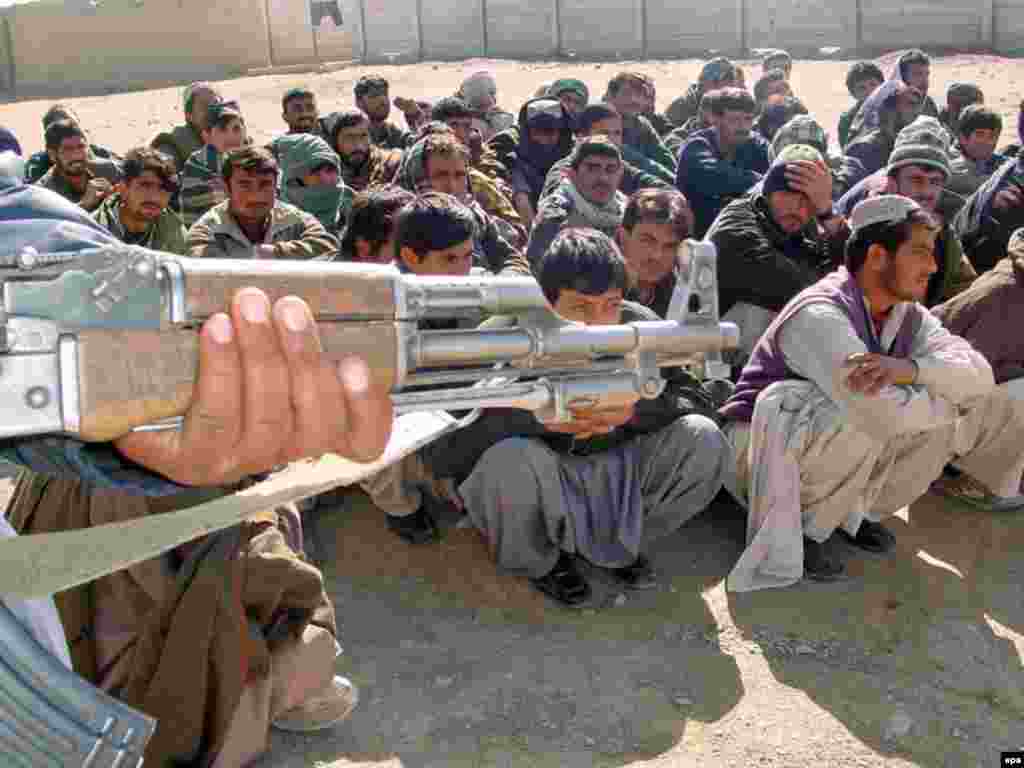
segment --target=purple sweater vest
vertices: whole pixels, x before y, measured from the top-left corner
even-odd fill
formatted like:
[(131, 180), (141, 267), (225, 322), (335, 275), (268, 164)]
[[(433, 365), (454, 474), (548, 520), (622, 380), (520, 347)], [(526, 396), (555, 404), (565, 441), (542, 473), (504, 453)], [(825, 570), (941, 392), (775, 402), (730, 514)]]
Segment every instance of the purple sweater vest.
[(870, 352), (885, 354), (903, 358), (909, 357), (913, 342), (921, 324), (920, 314), (916, 311), (909, 311), (889, 351), (882, 349), (866, 310), (862, 292), (854, 277), (843, 266), (798, 294), (785, 306), (760, 339), (741, 374), (734, 393), (719, 412), (728, 420), (750, 422), (758, 394), (777, 381), (803, 378), (789, 369), (778, 346), (778, 334), (784, 323), (803, 307), (816, 302), (829, 302), (838, 306), (848, 317), (856, 333)]

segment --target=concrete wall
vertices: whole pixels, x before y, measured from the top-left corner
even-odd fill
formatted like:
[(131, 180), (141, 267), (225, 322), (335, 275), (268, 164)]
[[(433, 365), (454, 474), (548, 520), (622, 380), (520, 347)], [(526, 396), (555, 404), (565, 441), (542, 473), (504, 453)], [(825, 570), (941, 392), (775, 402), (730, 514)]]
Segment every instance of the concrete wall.
[(561, 0), (560, 20), (561, 40), (561, 52), (589, 59), (636, 57), (643, 56), (643, 8), (641, 0)]
[(422, 16), (423, 56), (428, 59), (437, 60), (453, 60), (471, 57), (481, 57), (485, 55), (483, 9), (483, 0), (430, 0), (422, 6)]
[(194, 7), (165, 2), (70, 14), (64, 7), (39, 4), (15, 6), (9, 13), (18, 96), (58, 93), (84, 93), (200, 78), (223, 77), (241, 73), (251, 67), (267, 66), (269, 62), (263, 0), (208, 0), (204, 18), (197, 24)]
[[(417, 0), (342, 0), (352, 10), (345, 22), (358, 12), (360, 2), (365, 2), (367, 58), (371, 61), (387, 60), (385, 53), (405, 52), (399, 61), (415, 60), (415, 52), (421, 49), (425, 58), (503, 57), (524, 59), (576, 54), (580, 58), (658, 57), (705, 56), (711, 51), (735, 53), (747, 48), (784, 47), (798, 54), (813, 54), (822, 48), (900, 49), (917, 46), (969, 49), (992, 48), (1005, 51), (1024, 48), (1024, 0), (860, 0), (860, 16), (855, 0), (642, 0), (468, 0), (464, 5), (455, 0), (419, 0), (421, 18), (417, 25)], [(352, 26), (356, 57), (360, 56), (362, 33)], [(483, 42), (477, 30), (481, 23), (487, 29)], [(392, 18), (383, 18), (385, 6)], [(422, 47), (416, 34), (422, 29)]]
[(281, 66), (319, 61), (353, 59), (353, 45), (352, 36), (346, 25), (339, 29), (323, 23), (317, 30), (315, 47), (313, 29), (310, 22), (308, 0), (269, 0), (270, 22), (269, 26), (274, 66)]
[(742, 0), (698, 0), (699, 8), (682, 9), (678, 0), (646, 0), (647, 38), (647, 52), (649, 57), (679, 57), (689, 54), (702, 54), (711, 49), (729, 52), (739, 51), (742, 46)]
[(855, 48), (857, 44), (857, 21), (856, 4), (850, 0), (784, 0), (779, 2), (749, 2), (746, 11), (746, 45), (752, 48), (784, 48), (797, 55), (801, 52), (814, 52), (823, 47)]
[(1024, 0), (994, 0), (994, 15), (995, 21), (993, 26), (994, 48), (1003, 53), (1011, 53), (1015, 55), (1024, 54)]
[(991, 33), (991, 4), (975, 0), (904, 0), (898, 3), (891, 0), (861, 0), (863, 45), (875, 49), (892, 49), (927, 46), (937, 46), (964, 49), (985, 48), (990, 42), (988, 37)]
[(487, 55), (493, 57), (518, 58), (544, 58), (556, 55), (558, 48), (558, 36), (555, 0), (487, 0)]
[(420, 60), (420, 44), (417, 0), (362, 0), (364, 9), (365, 37), (367, 44), (366, 58), (368, 62), (385, 62), (393, 60), (397, 63), (406, 63)]

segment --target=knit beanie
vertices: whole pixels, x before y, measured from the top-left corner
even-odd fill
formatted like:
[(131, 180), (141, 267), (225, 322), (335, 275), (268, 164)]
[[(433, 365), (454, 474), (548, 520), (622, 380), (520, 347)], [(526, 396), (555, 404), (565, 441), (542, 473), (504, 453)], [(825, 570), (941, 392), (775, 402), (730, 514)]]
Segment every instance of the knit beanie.
[(771, 153), (773, 158), (778, 157), (785, 148), (797, 144), (802, 144), (810, 146), (816, 149), (824, 155), (828, 150), (828, 135), (816, 120), (809, 115), (796, 115), (777, 130), (771, 144)]
[(887, 171), (891, 172), (906, 165), (919, 165), (942, 171), (947, 178), (951, 175), (948, 136), (938, 124), (922, 121), (916, 121), (900, 131), (896, 138), (893, 151), (890, 156)]

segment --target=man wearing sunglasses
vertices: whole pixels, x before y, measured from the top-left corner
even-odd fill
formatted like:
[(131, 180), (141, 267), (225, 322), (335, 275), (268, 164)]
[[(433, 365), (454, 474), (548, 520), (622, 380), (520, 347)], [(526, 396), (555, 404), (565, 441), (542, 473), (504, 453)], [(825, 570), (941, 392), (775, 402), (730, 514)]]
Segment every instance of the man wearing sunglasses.
[(156, 150), (146, 147), (140, 147), (130, 151), (125, 157), (123, 165), (123, 180), (115, 186), (115, 192), (106, 198), (93, 214), (93, 218), (121, 241), (152, 249), (184, 255), (186, 231), (181, 220), (169, 207), (169, 202), (178, 184), (173, 159)]

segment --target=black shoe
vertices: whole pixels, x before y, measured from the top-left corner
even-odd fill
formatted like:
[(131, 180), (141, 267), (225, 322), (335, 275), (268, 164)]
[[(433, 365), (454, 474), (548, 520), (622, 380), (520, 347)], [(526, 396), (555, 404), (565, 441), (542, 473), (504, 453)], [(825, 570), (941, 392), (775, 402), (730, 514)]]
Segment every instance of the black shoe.
[(531, 584), (541, 592), (566, 606), (575, 607), (585, 602), (590, 598), (591, 592), (590, 586), (579, 571), (572, 557), (563, 552), (560, 556), (553, 569), (544, 576), (540, 578), (530, 580)]
[(895, 536), (884, 525), (864, 519), (859, 527), (856, 536), (852, 536), (846, 531), (841, 528), (837, 529), (846, 540), (853, 545), (864, 550), (875, 553), (887, 553), (895, 547)]
[(805, 536), (803, 540), (804, 552), (804, 574), (806, 578), (817, 581), (827, 582), (838, 581), (845, 575), (845, 567), (839, 560), (826, 554), (823, 544), (817, 542)]
[(632, 590), (643, 590), (652, 589), (658, 586), (653, 569), (647, 556), (640, 554), (632, 564), (611, 570), (614, 578), (625, 587)]
[(433, 519), (422, 505), (416, 512), (405, 516), (398, 516), (386, 515), (387, 525), (398, 537), (411, 544), (422, 544), (434, 541), (439, 538), (439, 532)]

